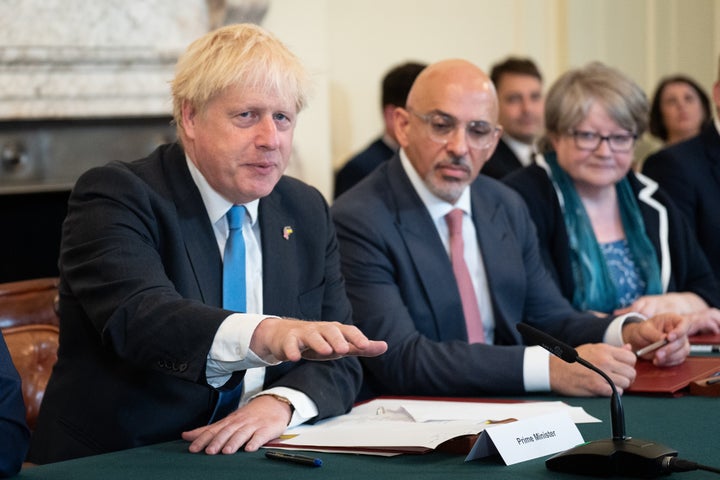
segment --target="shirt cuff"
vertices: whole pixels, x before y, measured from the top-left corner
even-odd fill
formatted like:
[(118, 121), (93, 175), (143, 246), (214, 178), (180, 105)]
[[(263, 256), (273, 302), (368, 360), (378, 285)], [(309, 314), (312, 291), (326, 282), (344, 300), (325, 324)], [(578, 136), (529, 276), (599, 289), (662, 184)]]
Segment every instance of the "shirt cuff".
[(524, 349), (523, 370), (523, 375), (524, 387), (526, 392), (545, 392), (550, 391), (550, 383), (549, 360), (550, 353), (541, 346), (529, 346)]
[(270, 394), (278, 395), (287, 398), (291, 403), (294, 409), (290, 423), (288, 424), (288, 428), (302, 424), (318, 415), (318, 410), (316, 404), (305, 393), (286, 387), (275, 387), (263, 391), (252, 397), (253, 398), (263, 395)]
[(646, 317), (637, 313), (628, 313), (619, 316), (614, 319), (607, 328), (603, 338), (603, 342), (615, 346), (620, 347), (625, 344), (622, 334), (622, 329), (625, 323), (640, 322), (645, 321)]
[(228, 381), (233, 372), (245, 370), (250, 368), (271, 366), (281, 362), (271, 356), (267, 358), (259, 358), (250, 348), (250, 343), (254, 332), (260, 322), (270, 316), (261, 314), (234, 313), (228, 316), (221, 324), (216, 333), (206, 360), (206, 377), (209, 385), (218, 388)]

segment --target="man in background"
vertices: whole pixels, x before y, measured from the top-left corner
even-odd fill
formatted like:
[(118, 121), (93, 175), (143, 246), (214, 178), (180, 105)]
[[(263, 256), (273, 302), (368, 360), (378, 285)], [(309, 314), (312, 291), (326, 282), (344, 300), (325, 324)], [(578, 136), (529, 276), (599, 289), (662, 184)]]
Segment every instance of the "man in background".
[(366, 148), (351, 158), (336, 174), (334, 194), (335, 198), (353, 186), (383, 162), (392, 157), (398, 147), (397, 139), (394, 131), (393, 114), (396, 107), (404, 107), (407, 96), (414, 80), (426, 65), (414, 62), (409, 62), (397, 66), (388, 71), (382, 81), (382, 110), (384, 126), (383, 135), (375, 140)]
[(714, 122), (709, 122), (697, 136), (662, 150), (648, 157), (643, 166), (642, 172), (657, 181), (662, 189), (669, 193), (675, 203), (685, 215), (709, 261), (716, 277), (720, 279), (720, 123), (720, 61), (717, 79), (713, 87), (713, 98), (716, 109), (716, 117)]
[(542, 75), (533, 61), (527, 58), (510, 57), (492, 67), (490, 77), (497, 91), (499, 107), (499, 122), (503, 129), (503, 135), (498, 144), (496, 150), (484, 166), (481, 173), (499, 179), (514, 171), (532, 163), (536, 150), (535, 143), (543, 131), (544, 99), (542, 89)]

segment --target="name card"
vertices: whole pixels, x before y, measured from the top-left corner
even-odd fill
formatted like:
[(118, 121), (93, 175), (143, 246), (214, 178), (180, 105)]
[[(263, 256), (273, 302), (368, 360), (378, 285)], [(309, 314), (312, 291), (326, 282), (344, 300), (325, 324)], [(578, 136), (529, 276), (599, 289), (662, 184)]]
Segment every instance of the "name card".
[(466, 462), (496, 454), (500, 455), (506, 465), (510, 465), (563, 451), (578, 445), (584, 442), (581, 434), (567, 412), (558, 412), (524, 419), (515, 422), (490, 426), (482, 432), (465, 460)]

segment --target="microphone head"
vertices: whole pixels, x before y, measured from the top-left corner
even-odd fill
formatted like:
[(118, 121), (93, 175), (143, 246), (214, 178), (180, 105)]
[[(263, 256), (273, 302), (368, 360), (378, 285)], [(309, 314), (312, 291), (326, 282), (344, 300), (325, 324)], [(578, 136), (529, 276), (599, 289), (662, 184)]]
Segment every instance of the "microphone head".
[(516, 327), (519, 333), (527, 340), (532, 343), (540, 345), (554, 355), (569, 363), (573, 363), (577, 361), (578, 355), (577, 351), (572, 347), (561, 341), (525, 323), (518, 323)]

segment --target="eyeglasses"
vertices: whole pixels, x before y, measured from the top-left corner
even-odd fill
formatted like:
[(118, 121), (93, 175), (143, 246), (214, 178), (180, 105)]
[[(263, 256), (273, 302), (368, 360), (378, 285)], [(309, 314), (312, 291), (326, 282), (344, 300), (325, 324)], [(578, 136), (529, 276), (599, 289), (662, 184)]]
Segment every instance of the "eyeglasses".
[(632, 149), (637, 138), (637, 134), (615, 134), (603, 136), (596, 132), (577, 130), (571, 130), (567, 133), (574, 138), (575, 145), (578, 149), (588, 151), (595, 151), (603, 141), (607, 141), (610, 148), (614, 153), (627, 153)]
[[(424, 122), (427, 127), (427, 131), (430, 139), (436, 143), (447, 144), (450, 136), (461, 124), (456, 118), (446, 114), (435, 112), (422, 115), (408, 109), (406, 110)], [(466, 135), (466, 139), (468, 146), (474, 149), (484, 149), (490, 147), (498, 134), (499, 128), (485, 121), (478, 120), (467, 122), (465, 127)]]

